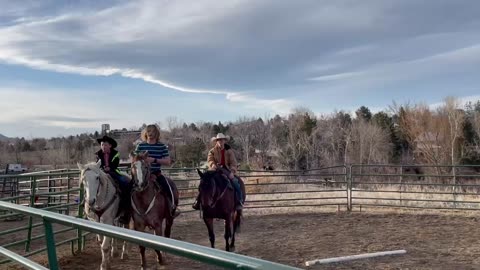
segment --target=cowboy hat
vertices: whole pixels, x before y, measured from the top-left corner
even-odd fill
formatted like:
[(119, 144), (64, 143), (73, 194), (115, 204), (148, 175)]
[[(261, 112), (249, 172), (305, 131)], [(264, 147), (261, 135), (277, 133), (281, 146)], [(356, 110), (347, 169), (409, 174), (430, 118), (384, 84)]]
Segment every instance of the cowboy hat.
[(215, 136), (217, 137), (213, 137), (212, 136), (211, 141), (221, 140), (219, 139), (229, 140), (230, 138), (230, 136), (227, 136), (222, 133), (219, 133)]
[(102, 138), (98, 138), (97, 141), (100, 145), (102, 141), (103, 142), (107, 142), (113, 147), (111, 148), (116, 148), (117, 146), (117, 142), (112, 138), (108, 136), (104, 135)]

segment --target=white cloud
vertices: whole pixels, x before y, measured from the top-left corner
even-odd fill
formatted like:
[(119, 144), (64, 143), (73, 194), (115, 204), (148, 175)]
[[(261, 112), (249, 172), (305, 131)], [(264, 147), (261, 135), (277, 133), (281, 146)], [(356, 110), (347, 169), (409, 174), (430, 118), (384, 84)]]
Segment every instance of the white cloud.
[[(79, 47), (85, 46), (95, 51), (102, 46), (110, 46), (114, 47), (119, 44), (130, 44), (137, 41), (140, 48), (146, 44), (175, 40), (180, 43), (184, 40), (182, 28), (192, 33), (190, 28), (195, 25), (208, 23), (224, 16), (229, 12), (235, 12), (238, 3), (221, 3), (213, 1), (195, 4), (190, 3), (167, 3), (154, 1), (142, 1), (142, 4), (136, 3), (129, 3), (103, 10), (84, 14), (76, 13), (63, 14), (58, 16), (42, 18), (35, 21), (29, 20), (10, 27), (0, 28), (0, 59), (3, 63), (24, 65), (35, 69), (92, 76), (109, 76), (117, 74), (129, 78), (139, 79), (171, 89), (188, 93), (225, 95), (229, 101), (240, 103), (248, 103), (245, 105), (260, 104), (265, 108), (270, 106), (274, 112), (284, 111), (278, 104), (283, 100), (275, 100), (257, 99), (254, 95), (241, 99), (231, 99), (227, 96), (240, 94), (234, 91), (185, 87), (159, 78), (156, 72), (140, 71), (142, 67), (123, 62), (108, 64), (108, 61), (96, 63), (96, 60), (75, 62), (70, 57), (83, 53)], [(35, 44), (45, 42), (49, 43), (47, 47)], [(206, 6), (212, 6), (207, 15), (205, 11)], [(135, 23), (124, 19), (135, 17)], [(191, 37), (187, 37), (190, 43), (196, 41)], [(160, 8), (165, 16), (158, 16)], [(70, 31), (70, 27), (76, 30)]]
[(346, 72), (344, 73), (332, 74), (328, 75), (324, 75), (317, 77), (309, 78), (309, 80), (314, 81), (329, 81), (342, 80), (349, 79), (355, 77), (357, 77), (365, 73), (361, 72)]
[[(96, 100), (93, 92), (90, 97), (85, 98), (85, 92), (81, 93), (70, 91), (69, 92), (63, 91), (20, 89), (16, 87), (14, 88), (0, 88), (0, 106), (2, 109), (2, 114), (0, 114), (0, 123), (5, 124), (20, 124), (26, 121), (48, 126), (61, 126), (69, 128), (90, 128), (98, 126), (105, 118), (98, 116), (105, 112)], [(84, 121), (79, 121), (78, 115), (81, 115)], [(74, 121), (68, 121), (69, 118)]]
[[(458, 97), (457, 98), (461, 106), (464, 106), (469, 103), (475, 103), (479, 101), (480, 101), (480, 95), (474, 95), (470, 96)], [(431, 109), (436, 109), (444, 105), (445, 105), (444, 101), (440, 102), (433, 103), (428, 105)]]
[[(42, 9), (44, 13), (29, 14), (28, 8), (7, 7), (9, 14), (21, 14), (0, 28), (0, 61), (42, 70), (91, 76), (110, 76), (115, 75), (141, 80), (184, 93), (210, 98), (214, 107), (220, 97), (225, 97), (229, 107), (237, 107), (247, 112), (267, 111), (284, 114), (300, 103), (307, 103), (314, 110), (350, 107), (370, 99), (377, 108), (392, 100), (390, 91), (406, 86), (400, 95), (421, 98), (415, 85), (429, 83), (432, 100), (438, 100), (435, 86), (457, 81), (459, 86), (466, 89), (462, 81), (451, 74), (470, 75), (480, 69), (480, 43), (478, 27), (478, 4), (466, 4), (455, 2), (374, 0), (367, 3), (359, 3), (354, 0), (322, 1), (256, 1), (252, 0), (218, 1), (165, 1), (143, 0), (126, 2), (106, 8), (102, 7), (77, 8), (78, 3), (71, 4), (68, 9)], [(448, 20), (444, 19), (445, 10), (455, 15)], [(479, 83), (478, 79), (470, 79), (470, 85)], [(263, 89), (259, 93), (250, 89)], [(38, 5), (36, 0), (29, 3)]]

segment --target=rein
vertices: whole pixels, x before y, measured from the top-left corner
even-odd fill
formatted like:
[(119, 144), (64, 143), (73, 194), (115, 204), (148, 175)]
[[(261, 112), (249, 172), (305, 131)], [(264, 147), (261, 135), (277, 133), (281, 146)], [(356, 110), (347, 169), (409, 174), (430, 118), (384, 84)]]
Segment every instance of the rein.
[[(118, 194), (119, 193), (115, 192), (114, 196), (112, 196), (110, 200), (101, 207), (98, 207), (98, 205), (91, 208), (89, 206), (89, 209), (91, 209), (93, 213), (97, 215), (98, 218), (100, 219), (103, 214), (111, 207), (115, 200), (119, 198)], [(106, 187), (105, 198), (109, 193), (109, 183), (110, 179), (107, 178), (105, 183)], [(101, 185), (102, 185), (101, 177), (99, 174), (100, 183), (97, 189), (96, 196), (97, 197), (98, 197)], [(81, 180), (84, 181), (84, 179)], [(111, 183), (112, 185), (114, 184), (112, 183)]]
[[(214, 194), (213, 196), (215, 199), (213, 203), (214, 204), (209, 205), (210, 208), (215, 208), (218, 202), (223, 198), (225, 194), (227, 189), (228, 189), (228, 183), (217, 198), (216, 194), (217, 195), (218, 194), (216, 186), (216, 182), (214, 178), (213, 181)], [(222, 176), (226, 178), (227, 181), (229, 181), (225, 176), (222, 172)]]
[(149, 206), (145, 212), (146, 213), (141, 213), (136, 206), (134, 202), (133, 197), (131, 197), (131, 201), (132, 207), (137, 214), (141, 216), (146, 216), (150, 212), (154, 205), (156, 197), (156, 194), (155, 194), (150, 203)]
[[(135, 204), (134, 200), (133, 199), (133, 192), (131, 198), (131, 204), (133, 209), (138, 215), (142, 216), (146, 216), (152, 210), (155, 203), (157, 192), (155, 192), (155, 194), (150, 202), (148, 207), (146, 211), (143, 213), (140, 212)], [(147, 167), (147, 173), (145, 177), (146, 184), (144, 187), (134, 190), (137, 191), (142, 191), (150, 185), (149, 181), (150, 181), (151, 172), (150, 171), (150, 167), (147, 162), (147, 164), (146, 169)], [(135, 177), (137, 180), (138, 183), (138, 179), (135, 174)], [(132, 175), (133, 177), (133, 173), (132, 171)]]

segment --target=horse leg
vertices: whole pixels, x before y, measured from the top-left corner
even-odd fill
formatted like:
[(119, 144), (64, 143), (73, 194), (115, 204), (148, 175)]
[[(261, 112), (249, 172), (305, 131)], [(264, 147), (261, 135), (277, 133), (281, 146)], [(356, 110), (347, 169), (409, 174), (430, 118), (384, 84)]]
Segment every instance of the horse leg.
[(119, 253), (118, 255), (118, 250), (117, 246), (118, 242), (115, 238), (111, 238), (111, 257), (113, 258), (118, 257)]
[[(145, 253), (145, 246), (143, 246), (139, 245), (139, 247), (141, 258), (141, 268), (142, 270), (146, 270), (147, 268)], [(134, 227), (135, 230), (140, 232), (144, 232), (145, 228), (145, 225), (141, 222), (135, 222)]]
[(226, 251), (230, 251), (230, 248), (229, 241), (232, 235), (233, 227), (231, 214), (225, 221), (225, 230), (224, 234), (225, 242), (225, 249)]
[[(113, 252), (113, 248), (114, 248), (112, 244), (113, 242), (113, 238), (105, 236), (103, 236), (103, 240), (101, 245), (102, 259), (102, 263), (100, 268), (101, 270), (105, 270), (109, 268), (110, 266), (110, 256), (112, 256)], [(105, 215), (100, 218), (99, 222), (105, 224), (109, 225), (113, 225), (114, 224), (113, 219), (108, 216), (109, 215)]]
[[(128, 259), (129, 253), (131, 246), (131, 244), (129, 242), (125, 241), (123, 241), (122, 253), (121, 258), (122, 260), (127, 259)], [(134, 226), (133, 219), (130, 219), (130, 220), (129, 224), (124, 226), (124, 228), (133, 229), (134, 229)]]
[(204, 218), (204, 223), (206, 224), (209, 236), (209, 238), (211, 245), (212, 248), (215, 248), (215, 236), (213, 228), (213, 218)]
[[(162, 220), (157, 224), (155, 224), (154, 229), (155, 235), (159, 236), (163, 236), (163, 220)], [(155, 250), (155, 251), (157, 255), (157, 262), (161, 265), (165, 264), (165, 260), (164, 260), (162, 252), (158, 250)]]
[(102, 270), (106, 270), (109, 268), (110, 264), (110, 258), (111, 242), (111, 238), (106, 236), (104, 236), (101, 248), (102, 256), (102, 261), (100, 269)]
[(230, 245), (230, 249), (233, 253), (235, 250), (235, 236), (240, 227), (241, 217), (241, 210), (238, 210), (234, 213), (233, 218), (234, 216), (233, 223), (233, 232)]
[(127, 241), (123, 241), (122, 251), (121, 258), (119, 259), (124, 260), (128, 259), (129, 247), (130, 247), (128, 242)]
[(235, 239), (236, 227), (235, 223), (236, 225), (236, 216), (234, 213), (234, 218), (232, 224), (233, 222), (232, 231), (230, 246), (230, 251), (233, 252), (235, 251)]
[(171, 236), (171, 231), (173, 224), (173, 218), (170, 217), (166, 219), (166, 224), (164, 233), (165, 237), (170, 238)]

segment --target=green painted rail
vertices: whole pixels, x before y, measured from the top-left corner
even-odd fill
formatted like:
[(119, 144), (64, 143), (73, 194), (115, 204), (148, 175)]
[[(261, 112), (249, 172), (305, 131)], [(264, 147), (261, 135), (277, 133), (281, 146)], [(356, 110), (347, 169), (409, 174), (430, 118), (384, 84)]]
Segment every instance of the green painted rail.
[(48, 268), (42, 267), (44, 266), (38, 264), (19, 255), (2, 247), (0, 247), (0, 254), (13, 260), (19, 263), (23, 266), (33, 270), (48, 270)]
[(209, 264), (218, 266), (229, 269), (260, 269), (271, 270), (275, 269), (279, 270), (296, 269), (297, 268), (268, 261), (210, 248), (190, 243), (153, 235), (99, 223), (38, 209), (27, 207), (6, 202), (0, 202), (0, 208), (20, 213), (32, 217), (42, 218), (44, 224), (48, 258), (50, 269), (56, 270), (59, 269), (56, 253), (54, 234), (52, 226), (52, 223), (56, 223), (90, 232), (108, 236), (118, 239), (145, 246), (149, 248), (160, 250), (173, 254)]

